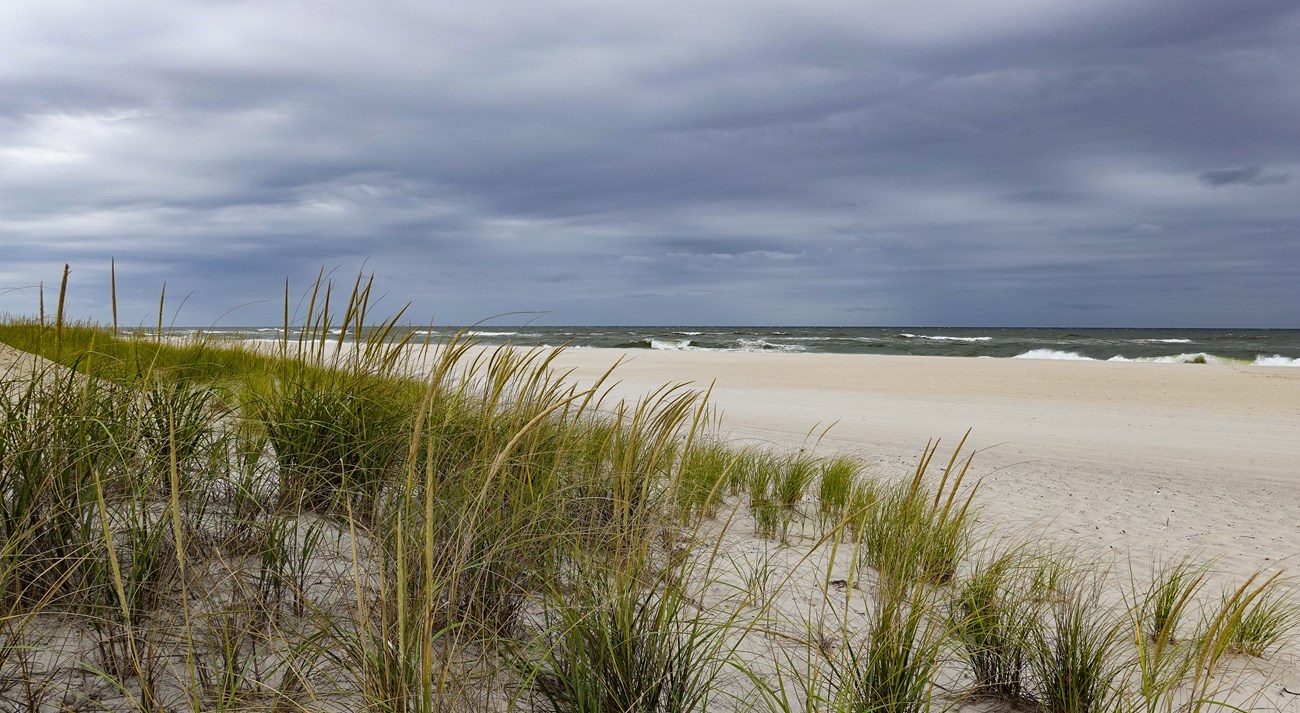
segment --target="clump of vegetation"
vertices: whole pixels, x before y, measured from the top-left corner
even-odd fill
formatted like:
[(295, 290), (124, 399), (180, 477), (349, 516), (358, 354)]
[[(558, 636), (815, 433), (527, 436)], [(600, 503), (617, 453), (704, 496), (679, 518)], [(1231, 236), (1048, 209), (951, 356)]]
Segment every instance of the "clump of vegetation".
[(836, 525), (844, 519), (848, 511), (855, 489), (858, 485), (860, 466), (854, 459), (847, 456), (836, 456), (823, 461), (820, 465), (820, 476), (818, 482), (818, 517), (823, 529)]
[(1050, 562), (1019, 546), (976, 565), (970, 575), (953, 588), (950, 613), (953, 636), (975, 685), (973, 693), (1006, 701), (1013, 704), (1032, 702), (1029, 667), (1034, 651), (1034, 635), (1039, 628), (1043, 607), (1050, 597), (1044, 589), (1043, 566), (1050, 566)]
[(1047, 599), (1041, 619), (1033, 624), (1029, 663), (1034, 678), (1033, 697), (1042, 709), (1051, 713), (1082, 713), (1112, 710), (1120, 695), (1119, 683), (1122, 670), (1117, 654), (1123, 630), (1123, 621), (1119, 611), (1105, 605), (1101, 596), (1102, 574), (1091, 568), (1075, 568), (1072, 563), (1048, 562), (1040, 584), (1046, 588)]
[(586, 581), (589, 586), (580, 591), (553, 594), (546, 602), (546, 619), (540, 653), (523, 656), (520, 667), (529, 682), (534, 708), (562, 713), (600, 713), (606, 711), (706, 711), (713, 681), (718, 677), (724, 662), (718, 655), (723, 645), (724, 628), (691, 612), (685, 581), (676, 578), (643, 580), (637, 569), (611, 573), (603, 567)]
[(678, 497), (678, 507), (685, 517), (715, 517), (729, 492), (730, 484), (743, 466), (743, 456), (720, 441), (697, 444), (686, 452), (682, 468)]
[(935, 682), (942, 664), (942, 647), (947, 633), (934, 613), (936, 604), (934, 592), (925, 586), (898, 588), (885, 585), (877, 594), (865, 631), (858, 635), (847, 635), (843, 647), (827, 656), (827, 693), (823, 699), (836, 711), (881, 711), (889, 713), (922, 713), (934, 707)]
[(977, 486), (967, 489), (962, 487), (971, 463), (970, 457), (958, 464), (964, 437), (935, 483), (928, 477), (930, 463), (937, 451), (938, 443), (929, 444), (910, 479), (879, 489), (872, 504), (862, 516), (860, 528), (863, 547), (863, 562), (875, 569), (890, 586), (907, 586), (920, 580), (941, 584), (953, 580), (971, 544), (974, 517), (971, 508)]

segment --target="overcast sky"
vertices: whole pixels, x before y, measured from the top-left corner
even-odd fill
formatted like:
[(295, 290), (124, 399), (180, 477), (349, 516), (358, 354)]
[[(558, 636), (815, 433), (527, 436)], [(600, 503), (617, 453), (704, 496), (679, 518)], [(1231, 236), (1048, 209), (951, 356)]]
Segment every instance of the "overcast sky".
[(538, 324), (1237, 326), (1300, 327), (1300, 8), (1294, 0), (890, 0), (535, 0), (300, 0), (7, 0), (0, 16), (0, 312), (34, 314), (39, 280), (52, 301), (64, 262), (72, 264), (71, 314), (106, 320), (109, 259), (115, 256), (124, 321), (148, 322), (164, 280), (180, 325), (278, 323), (285, 278), (296, 296), (323, 266), (346, 283), (360, 270), (373, 271), (387, 305), (442, 324), (463, 324), (508, 311), (542, 312)]

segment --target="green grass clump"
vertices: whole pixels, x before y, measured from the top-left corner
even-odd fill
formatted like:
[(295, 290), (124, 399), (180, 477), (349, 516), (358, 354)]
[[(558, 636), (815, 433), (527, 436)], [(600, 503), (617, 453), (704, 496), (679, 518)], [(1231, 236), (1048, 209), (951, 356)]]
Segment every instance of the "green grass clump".
[(725, 444), (720, 442), (697, 444), (687, 452), (681, 474), (678, 498), (678, 507), (684, 518), (715, 517), (727, 492), (734, 473), (742, 467), (740, 456)]
[(855, 460), (846, 456), (838, 456), (821, 462), (818, 495), (818, 515), (824, 527), (837, 522), (844, 517), (849, 507), (858, 479), (860, 464)]
[(1050, 562), (1044, 565), (1038, 585), (1046, 588), (1045, 611), (1033, 627), (1029, 663), (1034, 678), (1033, 697), (1046, 713), (1086, 713), (1112, 710), (1120, 696), (1119, 682), (1122, 671), (1118, 657), (1119, 645), (1125, 630), (1123, 617), (1104, 604), (1101, 595), (1101, 577), (1093, 571), (1076, 569), (1071, 563)]
[(1233, 654), (1260, 657), (1287, 641), (1300, 623), (1300, 606), (1294, 598), (1294, 592), (1286, 583), (1280, 570), (1266, 576), (1264, 572), (1257, 572), (1235, 589), (1224, 592), (1218, 605), (1204, 625), (1199, 637), (1200, 668), (1203, 672), (1209, 670), (1226, 655)]
[(766, 453), (755, 453), (746, 468), (747, 480), (745, 485), (749, 510), (754, 519), (755, 534), (765, 538), (772, 538), (782, 531), (783, 516), (781, 504), (775, 493), (780, 472), (773, 457)]
[(923, 713), (932, 709), (935, 680), (939, 671), (946, 632), (941, 622), (933, 616), (937, 603), (934, 591), (927, 587), (895, 588), (886, 586), (877, 593), (866, 631), (858, 635), (846, 635), (842, 647), (826, 656), (828, 689), (820, 701), (835, 711), (880, 711), (884, 713)]
[(1208, 564), (1197, 562), (1189, 558), (1157, 567), (1152, 574), (1151, 581), (1132, 607), (1138, 634), (1150, 645), (1160, 646), (1177, 641), (1180, 627), (1197, 603), (1197, 596), (1204, 585), (1209, 571)]
[(1178, 705), (1175, 701), (1179, 687), (1183, 685), (1192, 670), (1196, 645), (1196, 641), (1184, 641), (1179, 631), (1201, 604), (1198, 595), (1203, 588), (1209, 573), (1209, 565), (1185, 558), (1177, 561), (1157, 564), (1153, 569), (1149, 581), (1144, 587), (1132, 582), (1128, 613), (1136, 647), (1137, 672), (1135, 697), (1141, 708), (1149, 713), (1172, 710)]
[(224, 436), (216, 426), (230, 414), (222, 405), (216, 391), (210, 386), (190, 383), (184, 379), (160, 381), (145, 388), (140, 403), (139, 426), (141, 430), (140, 439), (150, 462), (151, 471), (160, 476), (169, 472), (173, 457), (180, 472), (187, 476), (206, 466), (202, 461), (211, 456), (224, 457)]
[(1239, 654), (1259, 658), (1280, 647), (1292, 636), (1300, 621), (1300, 605), (1295, 602), (1291, 591), (1284, 587), (1280, 579), (1265, 580), (1264, 588), (1246, 602), (1229, 594), (1224, 597), (1225, 605), (1230, 611), (1227, 617), (1237, 623), (1229, 638), (1229, 650)]
[(872, 567), (893, 587), (921, 581), (944, 583), (953, 579), (970, 545), (973, 516), (971, 506), (977, 486), (967, 489), (961, 488), (971, 462), (969, 458), (958, 468), (958, 459), (965, 438), (954, 451), (937, 483), (932, 486), (926, 474), (939, 444), (928, 445), (910, 480), (890, 486), (882, 486), (875, 494), (875, 500), (864, 514), (860, 527), (864, 563)]
[(278, 463), (280, 495), (285, 507), (295, 502), (318, 512), (341, 511), (343, 497), (360, 509), (372, 508), (385, 481), (400, 470), (409, 449), (410, 419), (416, 408), (419, 392), (391, 380), (343, 371), (322, 370), (291, 362), (266, 391), (254, 396), (253, 416), (263, 425)]
[(534, 665), (529, 658), (520, 662), (527, 679), (531, 681), (535, 709), (566, 713), (645, 713), (708, 710), (710, 686), (724, 663), (717, 657), (723, 629), (691, 614), (689, 601), (680, 579), (643, 583), (635, 572), (617, 572), (591, 577), (585, 590), (552, 599), (547, 608), (547, 621)]
[(802, 503), (809, 487), (813, 480), (817, 463), (811, 456), (801, 452), (789, 457), (783, 465), (775, 484), (773, 493), (780, 506), (786, 511), (796, 511)]
[(4, 577), (5, 599), (9, 602), (63, 601), (69, 595), (80, 602), (88, 565), (87, 556), (98, 532), (96, 495), (107, 489), (115, 499), (142, 489), (139, 473), (149, 474), (151, 464), (141, 458), (141, 450), (122, 446), (140, 433), (132, 417), (133, 394), (122, 386), (44, 370), (6, 389), (8, 397), (0, 400), (0, 493), (0, 533), (4, 539), (0, 572)]
[(973, 571), (953, 588), (950, 614), (953, 637), (959, 646), (959, 652), (975, 683), (974, 693), (1014, 703), (1026, 703), (1032, 700), (1028, 668), (1033, 655), (1034, 633), (1038, 629), (1042, 606), (1048, 595), (1042, 588), (1041, 567), (1048, 566), (1045, 560), (1021, 549), (1014, 548), (976, 566)]
[(883, 486), (875, 480), (869, 479), (858, 479), (851, 488), (849, 495), (849, 504), (844, 519), (848, 534), (856, 541), (861, 542), (865, 536), (869, 525), (873, 521), (877, 505), (881, 498)]

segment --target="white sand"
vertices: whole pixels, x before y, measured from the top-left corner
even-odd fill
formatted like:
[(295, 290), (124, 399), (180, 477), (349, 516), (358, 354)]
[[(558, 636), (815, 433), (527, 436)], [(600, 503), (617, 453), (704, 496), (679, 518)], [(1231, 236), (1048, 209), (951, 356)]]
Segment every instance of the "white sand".
[[(811, 430), (834, 424), (820, 448), (861, 453), (884, 473), (901, 471), (933, 436), (955, 446), (966, 429), (973, 429), (968, 445), (978, 451), (972, 473), (983, 480), (981, 497), (988, 522), (1010, 529), (1034, 526), (1085, 545), (1117, 549), (1142, 570), (1151, 559), (1193, 554), (1216, 558), (1220, 569), (1237, 575), (1279, 565), (1300, 572), (1300, 368), (857, 355), (632, 351), (618, 371), (620, 395), (636, 396), (666, 382), (691, 381), (702, 387), (714, 381), (713, 402), (722, 410), (728, 435), (787, 447), (800, 445)], [(581, 349), (566, 351), (556, 363), (587, 383), (624, 354), (617, 350)]]
[[(555, 363), (586, 384), (622, 356), (617, 395), (634, 397), (672, 380), (713, 387), (712, 401), (723, 413), (723, 434), (783, 448), (804, 446), (809, 434), (834, 424), (818, 446), (821, 451), (846, 451), (864, 455), (878, 475), (901, 475), (913, 468), (927, 440), (938, 436), (950, 448), (971, 428), (968, 449), (977, 452), (971, 474), (981, 480), (982, 523), (1018, 542), (1032, 537), (1076, 547), (1092, 562), (1113, 557), (1115, 577), (1145, 580), (1155, 563), (1190, 555), (1215, 561), (1211, 590), (1236, 586), (1258, 568), (1300, 575), (1300, 368), (857, 355), (579, 350), (566, 351)], [(1290, 644), (1267, 664), (1251, 663), (1223, 680), (1237, 705), (1283, 711), (1299, 710), (1300, 649)], [(774, 605), (787, 616), (813, 610), (824, 595), (815, 591), (822, 565), (819, 559), (801, 567)], [(741, 528), (725, 548), (744, 563), (768, 548)], [(850, 571), (842, 564), (831, 567), (838, 577)]]

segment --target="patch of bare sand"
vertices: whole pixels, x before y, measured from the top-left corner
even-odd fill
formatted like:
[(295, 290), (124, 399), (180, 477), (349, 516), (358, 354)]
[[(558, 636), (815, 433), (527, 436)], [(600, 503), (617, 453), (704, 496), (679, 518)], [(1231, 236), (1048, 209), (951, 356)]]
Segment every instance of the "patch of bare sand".
[(11, 380), (24, 375), (29, 375), (40, 370), (46, 365), (50, 363), (43, 358), (30, 353), (19, 350), (5, 344), (0, 344), (0, 375), (7, 375)]

